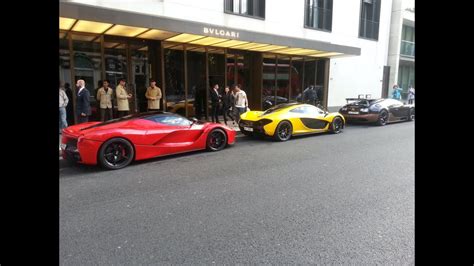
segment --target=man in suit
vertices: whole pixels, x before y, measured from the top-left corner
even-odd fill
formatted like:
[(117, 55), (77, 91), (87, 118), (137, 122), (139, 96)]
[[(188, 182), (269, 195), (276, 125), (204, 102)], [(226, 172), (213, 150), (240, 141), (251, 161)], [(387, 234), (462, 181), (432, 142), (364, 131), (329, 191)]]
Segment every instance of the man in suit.
[(222, 96), (223, 108), (223, 112), (224, 124), (228, 125), (227, 124), (227, 115), (233, 122), (234, 118), (231, 113), (231, 108), (233, 109), (235, 108), (234, 103), (234, 98), (231, 92), (230, 91), (229, 86), (225, 86), (224, 93)]
[(113, 118), (112, 101), (113, 95), (113, 91), (109, 86), (109, 81), (107, 79), (102, 82), (103, 86), (97, 90), (97, 101), (99, 101), (100, 113), (100, 118), (102, 122), (104, 122)]
[(219, 123), (218, 115), (220, 98), (219, 91), (218, 93), (219, 85), (217, 84), (215, 84), (213, 88), (213, 89), (210, 90), (211, 106), (211, 110), (212, 122)]
[(88, 122), (88, 118), (91, 114), (90, 99), (90, 95), (89, 91), (85, 88), (85, 81), (83, 80), (78, 80), (76, 84), (78, 91), (76, 102), (76, 112), (78, 116), (78, 123), (81, 123)]

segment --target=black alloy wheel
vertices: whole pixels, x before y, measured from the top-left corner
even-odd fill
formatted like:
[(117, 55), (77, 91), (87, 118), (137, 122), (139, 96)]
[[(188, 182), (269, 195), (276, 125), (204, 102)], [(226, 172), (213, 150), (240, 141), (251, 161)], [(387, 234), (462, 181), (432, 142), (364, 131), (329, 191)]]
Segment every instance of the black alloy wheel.
[(343, 120), (339, 117), (335, 117), (332, 122), (331, 125), (331, 132), (335, 134), (342, 132), (342, 129), (344, 125)]
[(382, 110), (379, 115), (377, 122), (377, 125), (382, 126), (386, 125), (386, 124), (388, 120), (388, 112), (386, 110)]
[(223, 129), (216, 128), (211, 131), (208, 135), (207, 140), (207, 149), (210, 151), (217, 151), (221, 150), (226, 146), (227, 142), (227, 136)]
[(125, 139), (119, 138), (114, 138), (105, 142), (102, 146), (99, 151), (98, 158), (99, 162), (103, 167), (111, 170), (115, 170), (123, 168), (130, 164), (133, 161), (135, 153), (134, 149), (131, 143)]
[(281, 121), (277, 127), (274, 136), (275, 139), (279, 141), (286, 141), (290, 139), (292, 135), (292, 126), (290, 122), (286, 121)]

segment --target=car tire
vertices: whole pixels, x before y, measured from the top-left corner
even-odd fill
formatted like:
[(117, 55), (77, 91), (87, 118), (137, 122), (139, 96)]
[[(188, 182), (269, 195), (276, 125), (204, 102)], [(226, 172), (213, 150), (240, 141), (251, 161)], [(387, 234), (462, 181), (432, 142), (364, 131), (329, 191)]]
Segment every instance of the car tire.
[(336, 116), (331, 123), (330, 128), (330, 132), (334, 134), (337, 134), (342, 132), (342, 128), (344, 127), (344, 123), (341, 117)]
[(214, 128), (216, 129), (211, 130), (207, 136), (206, 147), (208, 151), (217, 151), (221, 150), (225, 148), (227, 144), (227, 136), (224, 130), (219, 128)]
[(414, 110), (410, 110), (409, 116), (408, 117), (408, 121), (413, 121), (415, 118), (415, 111)]
[(274, 139), (278, 141), (286, 141), (290, 139), (292, 135), (292, 126), (290, 122), (285, 120), (280, 122), (277, 127), (274, 134)]
[(112, 138), (105, 142), (101, 147), (98, 153), (98, 160), (100, 165), (105, 168), (111, 170), (115, 170), (123, 168), (130, 164), (134, 159), (135, 155), (135, 151), (133, 145), (129, 141), (122, 138)]
[(382, 110), (380, 113), (376, 123), (377, 123), (378, 126), (382, 126), (386, 125), (386, 124), (388, 120), (388, 112), (386, 110)]

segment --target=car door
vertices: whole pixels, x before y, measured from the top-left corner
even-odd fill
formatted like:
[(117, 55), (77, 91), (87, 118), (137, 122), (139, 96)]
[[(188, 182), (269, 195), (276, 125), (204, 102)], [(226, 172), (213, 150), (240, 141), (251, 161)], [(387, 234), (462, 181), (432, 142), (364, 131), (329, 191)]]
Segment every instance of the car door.
[(403, 103), (399, 101), (391, 99), (388, 106), (389, 114), (389, 121), (397, 121), (404, 117), (403, 112)]
[(410, 115), (411, 107), (412, 106), (404, 104), (400, 107), (400, 111), (399, 113), (401, 118), (404, 119), (408, 119)]
[(173, 114), (163, 114), (152, 117), (156, 123), (156, 127), (147, 131), (147, 137), (152, 141), (152, 145), (159, 147), (175, 148), (190, 146), (203, 134), (203, 124), (197, 124), (179, 115)]
[(307, 105), (308, 106), (304, 106), (304, 112), (303, 112), (301, 117), (301, 121), (307, 129), (308, 132), (319, 132), (323, 131), (327, 127), (328, 123), (324, 118), (325, 114), (325, 112), (315, 106)]

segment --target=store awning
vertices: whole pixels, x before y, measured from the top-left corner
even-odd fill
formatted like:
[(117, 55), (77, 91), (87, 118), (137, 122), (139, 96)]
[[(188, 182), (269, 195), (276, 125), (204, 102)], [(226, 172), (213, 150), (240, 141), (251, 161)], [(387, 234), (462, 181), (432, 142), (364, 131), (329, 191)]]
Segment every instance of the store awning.
[(59, 24), (61, 30), (77, 32), (82, 32), (148, 39), (217, 47), (283, 54), (288, 55), (302, 55), (314, 57), (356, 56), (360, 54), (360, 48), (340, 45), (326, 42), (249, 31), (219, 26), (164, 17), (152, 16), (144, 14), (139, 14), (118, 10), (67, 2), (61, 2)]

